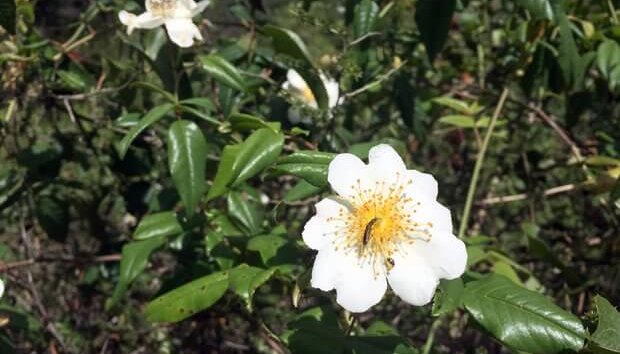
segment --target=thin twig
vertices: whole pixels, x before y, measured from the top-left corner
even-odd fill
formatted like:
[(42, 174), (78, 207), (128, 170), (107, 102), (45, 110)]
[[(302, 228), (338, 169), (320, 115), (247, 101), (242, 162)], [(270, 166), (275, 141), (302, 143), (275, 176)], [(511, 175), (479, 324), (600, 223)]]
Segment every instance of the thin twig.
[(434, 342), (435, 333), (440, 326), (442, 321), (440, 316), (439, 318), (435, 319), (432, 324), (427, 337), (423, 350), (423, 354), (429, 354)]
[(502, 92), (499, 100), (492, 117), (487, 130), (485, 134), (482, 146), (478, 154), (471, 181), (469, 186), (466, 200), (460, 225), (459, 230), (458, 237), (463, 238), (467, 226), (473, 200), (480, 172), (487, 148), (495, 126), (497, 120), (504, 106), (504, 104), (508, 96), (509, 91), (507, 87), (505, 87)]
[(362, 93), (370, 89), (380, 83), (388, 79), (401, 68), (404, 67), (407, 62), (405, 59), (398, 67), (394, 67), (384, 74), (378, 77), (378, 79), (371, 82), (365, 85), (358, 89), (348, 93), (344, 95), (344, 98), (350, 98)]
[(0, 262), (0, 272), (5, 271), (16, 268), (26, 267), (40, 263), (52, 263), (56, 262), (84, 264), (93, 263), (118, 262), (122, 258), (121, 254), (111, 254), (89, 258), (51, 258), (42, 256), (40, 257), (17, 261), (9, 263)]
[[(480, 201), (476, 202), (476, 205), (485, 205), (485, 206), (504, 203), (526, 200), (530, 195), (526, 193), (520, 193), (522, 194), (509, 195), (505, 196), (493, 197), (486, 198)], [(563, 193), (570, 192), (577, 190), (578, 186), (574, 184), (568, 184), (551, 188), (544, 191), (542, 195), (546, 197), (546, 196), (550, 196)]]

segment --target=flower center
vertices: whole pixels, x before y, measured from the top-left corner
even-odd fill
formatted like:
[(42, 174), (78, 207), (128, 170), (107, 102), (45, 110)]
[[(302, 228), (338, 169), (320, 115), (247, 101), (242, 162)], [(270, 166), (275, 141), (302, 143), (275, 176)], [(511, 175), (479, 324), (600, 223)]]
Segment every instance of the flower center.
[(162, 17), (164, 18), (173, 16), (177, 5), (177, 0), (146, 0), (146, 6), (147, 10), (157, 17)]
[(420, 204), (405, 193), (405, 188), (413, 182), (412, 180), (401, 180), (402, 175), (398, 174), (396, 180), (393, 184), (388, 184), (383, 181), (376, 181), (373, 188), (362, 188), (360, 179), (352, 188), (352, 193), (347, 201), (351, 204), (351, 209), (342, 208), (337, 217), (329, 218), (328, 222), (336, 222), (338, 226), (333, 239), (337, 249), (342, 249), (346, 252), (354, 252), (360, 260), (360, 264), (369, 264), (373, 267), (376, 276), (382, 274), (385, 270), (390, 271), (395, 265), (394, 255), (401, 251), (403, 246), (419, 240), (427, 242), (430, 240), (432, 223), (416, 221), (415, 215)]

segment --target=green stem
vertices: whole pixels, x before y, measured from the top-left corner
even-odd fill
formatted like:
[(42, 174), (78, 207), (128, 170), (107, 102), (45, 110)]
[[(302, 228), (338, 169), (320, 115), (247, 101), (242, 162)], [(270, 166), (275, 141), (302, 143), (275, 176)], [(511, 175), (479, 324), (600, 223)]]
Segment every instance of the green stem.
[(422, 354), (429, 354), (432, 348), (434, 340), (435, 334), (435, 333), (440, 326), (441, 324), (441, 317), (435, 320), (432, 324), (424, 346)]
[(467, 226), (470, 212), (473, 201), (480, 172), (487, 148), (492, 134), (497, 120), (503, 108), (509, 92), (508, 88), (504, 88), (494, 112), (488, 128), (485, 134), (484, 139), (475, 164), (473, 174), (470, 183), (463, 212), (459, 229), (458, 238), (464, 238), (465, 230)]

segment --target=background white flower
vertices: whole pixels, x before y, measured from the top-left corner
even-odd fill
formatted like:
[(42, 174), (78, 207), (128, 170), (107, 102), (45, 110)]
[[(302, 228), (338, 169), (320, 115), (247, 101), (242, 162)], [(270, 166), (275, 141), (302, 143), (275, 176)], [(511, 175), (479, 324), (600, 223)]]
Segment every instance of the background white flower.
[(2, 279), (0, 279), (0, 297), (1, 299), (4, 293), (5, 287), (4, 283)]
[(120, 11), (118, 16), (121, 23), (127, 26), (127, 33), (131, 34), (134, 29), (151, 29), (159, 26), (164, 25), (168, 33), (171, 40), (180, 47), (189, 47), (193, 45), (195, 39), (202, 40), (203, 38), (198, 27), (192, 22), (192, 18), (202, 12), (209, 5), (209, 0), (204, 0), (197, 3), (193, 0), (145, 0), (146, 12), (137, 16), (126, 11)]
[[(291, 95), (307, 106), (314, 109), (318, 109), (318, 104), (312, 91), (306, 82), (297, 71), (293, 69), (289, 69), (287, 72), (287, 80), (281, 87), (291, 93)], [(339, 85), (337, 81), (322, 74), (320, 76), (328, 96), (328, 104), (329, 108), (333, 108), (339, 104)], [(299, 108), (295, 107), (291, 107), (289, 110), (289, 120), (294, 124), (301, 122), (308, 124), (311, 123), (308, 119), (303, 119)]]
[(306, 224), (302, 234), (305, 243), (311, 248), (319, 251), (314, 264), (311, 283), (313, 287), (326, 291), (336, 289), (338, 303), (350, 312), (363, 312), (379, 302), (386, 291), (388, 282), (395, 293), (411, 305), (423, 305), (430, 302), (440, 278), (451, 279), (458, 278), (465, 270), (467, 255), (464, 243), (453, 235), (450, 211), (436, 201), (438, 189), (436, 180), (429, 174), (407, 169), (403, 161), (392, 147), (382, 144), (372, 148), (369, 153), (369, 163), (365, 164), (356, 156), (349, 154), (338, 154), (329, 166), (328, 181), (338, 196), (326, 198), (316, 204), (316, 214)]

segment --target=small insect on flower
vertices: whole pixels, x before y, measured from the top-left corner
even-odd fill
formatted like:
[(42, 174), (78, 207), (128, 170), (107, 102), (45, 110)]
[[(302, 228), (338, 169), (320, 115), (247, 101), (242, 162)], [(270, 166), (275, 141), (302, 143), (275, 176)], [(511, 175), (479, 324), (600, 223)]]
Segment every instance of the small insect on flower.
[(197, 26), (192, 22), (192, 18), (202, 12), (209, 5), (209, 0), (204, 0), (197, 3), (193, 0), (145, 0), (146, 12), (137, 16), (126, 11), (120, 11), (118, 16), (121, 23), (127, 26), (127, 33), (131, 34), (135, 28), (144, 29), (152, 29), (164, 25), (171, 40), (180, 47), (189, 47), (193, 45), (195, 39), (202, 40), (203, 38)]
[(350, 312), (363, 312), (379, 302), (387, 289), (388, 282), (395, 293), (411, 305), (424, 305), (430, 302), (440, 279), (452, 279), (460, 277), (465, 269), (467, 256), (464, 243), (453, 235), (450, 211), (436, 201), (438, 191), (437, 182), (431, 175), (408, 169), (393, 147), (383, 144), (372, 148), (369, 153), (369, 163), (365, 164), (356, 156), (349, 154), (338, 154), (329, 165), (328, 180), (336, 195), (324, 199), (316, 204), (316, 214), (306, 223), (302, 235), (304, 241), (309, 247), (318, 251), (313, 267), (311, 285), (326, 292), (335, 289), (337, 302)]

